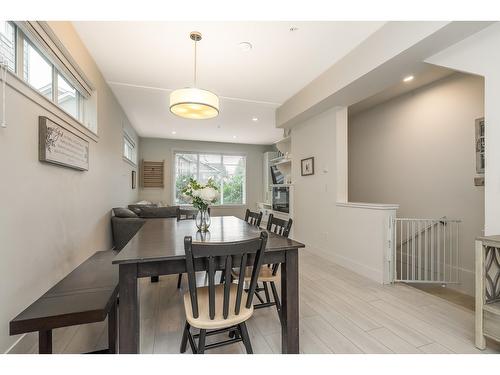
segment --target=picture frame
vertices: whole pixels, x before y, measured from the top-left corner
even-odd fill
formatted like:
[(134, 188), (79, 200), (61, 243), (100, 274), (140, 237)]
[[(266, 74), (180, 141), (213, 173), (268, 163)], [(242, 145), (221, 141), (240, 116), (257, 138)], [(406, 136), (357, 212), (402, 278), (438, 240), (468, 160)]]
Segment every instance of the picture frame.
[(134, 170), (132, 170), (131, 175), (131, 183), (132, 189), (136, 189), (136, 171)]
[(314, 175), (314, 157), (310, 157), (301, 160), (301, 176), (307, 176)]

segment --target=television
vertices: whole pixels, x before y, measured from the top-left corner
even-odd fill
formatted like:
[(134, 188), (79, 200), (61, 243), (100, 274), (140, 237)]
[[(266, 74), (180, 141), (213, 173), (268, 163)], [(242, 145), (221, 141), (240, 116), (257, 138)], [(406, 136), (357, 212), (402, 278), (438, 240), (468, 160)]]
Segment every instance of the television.
[(283, 184), (285, 179), (285, 177), (279, 170), (276, 166), (272, 166), (270, 167), (271, 171), (271, 175), (273, 184)]

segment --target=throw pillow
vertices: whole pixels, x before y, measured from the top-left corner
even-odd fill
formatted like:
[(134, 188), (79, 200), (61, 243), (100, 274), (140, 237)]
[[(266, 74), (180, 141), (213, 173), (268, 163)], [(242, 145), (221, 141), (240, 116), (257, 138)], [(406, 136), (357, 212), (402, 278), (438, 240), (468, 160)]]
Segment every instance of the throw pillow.
[(130, 210), (126, 208), (113, 208), (114, 217), (115, 216), (121, 218), (136, 218), (138, 217), (137, 214)]

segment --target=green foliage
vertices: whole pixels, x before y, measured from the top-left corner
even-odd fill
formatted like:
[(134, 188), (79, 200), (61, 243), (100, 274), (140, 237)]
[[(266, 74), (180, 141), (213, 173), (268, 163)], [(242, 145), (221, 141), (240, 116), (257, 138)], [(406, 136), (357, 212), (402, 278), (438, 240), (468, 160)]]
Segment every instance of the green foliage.
[[(207, 210), (209, 203), (215, 203), (218, 198), (218, 193), (219, 189), (211, 178), (210, 178), (206, 184), (201, 184), (197, 181), (194, 178), (190, 177), (188, 182), (182, 190), (182, 195), (190, 198), (192, 206), (200, 210)], [(201, 191), (202, 194), (208, 191), (210, 198), (204, 199), (197, 195)], [(213, 191), (209, 192), (211, 188)]]
[(244, 183), (242, 174), (237, 174), (225, 180), (223, 188), (223, 198), (225, 204), (241, 204), (243, 201), (243, 183)]

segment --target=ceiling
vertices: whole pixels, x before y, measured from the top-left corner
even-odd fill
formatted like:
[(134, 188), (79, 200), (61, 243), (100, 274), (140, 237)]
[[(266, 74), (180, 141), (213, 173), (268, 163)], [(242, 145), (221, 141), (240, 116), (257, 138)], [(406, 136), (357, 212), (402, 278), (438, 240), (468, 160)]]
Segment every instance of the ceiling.
[[(341, 58), (384, 24), (380, 22), (335, 21), (326, 22), (134, 22), (82, 21), (73, 23), (82, 40), (87, 47), (140, 137), (152, 137), (257, 144), (270, 144), (282, 137), (282, 129), (275, 128), (275, 109)], [(220, 98), (220, 116), (210, 120), (186, 120), (172, 115), (169, 110), (169, 94), (174, 89), (192, 86), (194, 49), (188, 34), (192, 31), (201, 31), (203, 39), (198, 45), (198, 65), (197, 86), (215, 92)], [(238, 44), (242, 42), (250, 42), (254, 48), (245, 52)]]
[(385, 88), (376, 94), (350, 106), (349, 109), (349, 115), (354, 115), (409, 92), (430, 84), (446, 77), (456, 72), (456, 71), (449, 69), (425, 63), (419, 63), (412, 67), (411, 76), (415, 78), (408, 82), (401, 80), (395, 84)]

